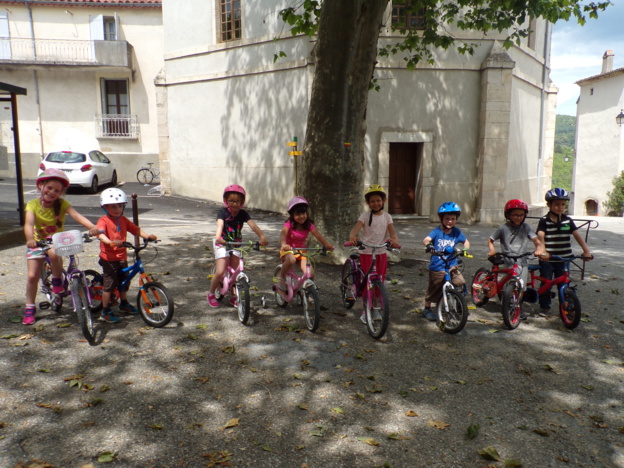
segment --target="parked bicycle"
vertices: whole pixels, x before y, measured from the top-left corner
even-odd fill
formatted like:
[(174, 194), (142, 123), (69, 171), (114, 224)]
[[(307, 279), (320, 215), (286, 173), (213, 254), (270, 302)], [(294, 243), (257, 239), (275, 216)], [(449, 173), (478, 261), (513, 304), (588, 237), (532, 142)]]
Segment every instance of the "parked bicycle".
[[(400, 253), (400, 249), (392, 249), (390, 240), (381, 245), (369, 244), (358, 240), (356, 247), (348, 242), (344, 243), (344, 247), (352, 247), (353, 252), (343, 265), (341, 272), (341, 295), (344, 306), (348, 309), (352, 308), (358, 297), (362, 296), (368, 332), (375, 339), (383, 338), (389, 324), (390, 306), (387, 291), (381, 276), (377, 273), (375, 252), (384, 248), (391, 252)], [(364, 250), (366, 247), (371, 249), (372, 261), (369, 270), (364, 272), (361, 267), (358, 250)]]
[(310, 332), (314, 332), (318, 329), (320, 322), (320, 306), (317, 286), (311, 278), (312, 259), (316, 255), (326, 255), (327, 249), (324, 247), (320, 248), (293, 248), (291, 253), (307, 258), (305, 271), (300, 275), (297, 274), (294, 267), (289, 271), (286, 277), (286, 291), (281, 290), (278, 286), (278, 281), (282, 267), (281, 264), (276, 267), (273, 279), (274, 284), (273, 287), (276, 302), (280, 307), (284, 308), (296, 299), (297, 304), (303, 307), (306, 326)]
[[(230, 303), (236, 307), (238, 312), (238, 317), (241, 323), (245, 324), (249, 321), (251, 302), (249, 288), (250, 279), (244, 270), (244, 257), (251, 249), (259, 251), (260, 246), (259, 242), (255, 242), (249, 241), (248, 243), (238, 242), (227, 242), (224, 247), (228, 253), (226, 264), (226, 269), (224, 277), (215, 291), (215, 298), (220, 301), (230, 292)], [(235, 251), (240, 252), (239, 264), (235, 270), (231, 265), (231, 258)], [(210, 280), (214, 275), (214, 266), (209, 278)]]
[[(479, 268), (473, 277), (471, 289), (473, 302), (478, 306), (484, 306), (493, 296), (498, 296), (501, 301), (501, 308), (504, 324), (508, 329), (513, 330), (519, 326), (522, 312), (523, 286), (520, 276), (521, 266), (517, 264), (519, 259), (532, 255), (534, 252), (528, 252), (518, 255), (498, 253), (487, 258), (493, 265), (492, 269)], [(514, 264), (510, 267), (501, 267), (505, 262), (505, 257), (513, 260)]]
[[(77, 254), (83, 251), (83, 243), (93, 242), (87, 233), (82, 234), (79, 230), (70, 230), (54, 234), (50, 240), (37, 242), (46, 253), (44, 266), (41, 273), (41, 292), (47, 297), (47, 301), (38, 304), (41, 310), (50, 308), (57, 313), (61, 310), (64, 297), (71, 296), (74, 310), (76, 313), (84, 336), (91, 345), (94, 341), (94, 328), (90, 310), (91, 299), (89, 287), (93, 279), (98, 273), (92, 270), (81, 271), (78, 267), (79, 263)], [(52, 292), (52, 271), (47, 251), (52, 247), (57, 255), (63, 257), (69, 257), (69, 262), (62, 272), (62, 280), (63, 292), (56, 294)]]
[[(120, 280), (118, 288), (111, 294), (111, 305), (117, 303), (120, 297), (119, 290), (127, 290), (135, 276), (139, 275), (139, 290), (137, 294), (137, 307), (143, 320), (147, 325), (157, 328), (163, 327), (171, 321), (174, 313), (174, 304), (171, 294), (166, 287), (159, 282), (154, 280), (152, 276), (146, 272), (140, 254), (147, 247), (150, 242), (160, 242), (144, 239), (142, 245), (137, 246), (125, 241), (122, 246), (134, 250), (135, 259), (134, 263), (123, 269), (119, 270)], [(102, 308), (103, 277), (100, 273), (94, 272), (97, 276), (93, 278), (89, 287), (91, 299), (91, 312), (99, 312)]]
[(437, 326), (444, 332), (450, 334), (455, 334), (461, 331), (465, 326), (468, 316), (468, 309), (465, 298), (463, 285), (457, 287), (453, 285), (450, 271), (451, 269), (451, 262), (456, 259), (461, 263), (462, 261), (461, 257), (472, 258), (468, 251), (457, 245), (454, 247), (447, 247), (443, 250), (437, 251), (431, 245), (427, 250), (430, 254), (439, 256), (444, 263), (445, 273), (444, 283), (442, 287), (442, 294), (436, 305), (437, 321)]
[(160, 176), (160, 169), (154, 167), (154, 162), (148, 162), (147, 167), (143, 167), (137, 171), (136, 176), (138, 182), (144, 185), (150, 185), (154, 180), (159, 180)]

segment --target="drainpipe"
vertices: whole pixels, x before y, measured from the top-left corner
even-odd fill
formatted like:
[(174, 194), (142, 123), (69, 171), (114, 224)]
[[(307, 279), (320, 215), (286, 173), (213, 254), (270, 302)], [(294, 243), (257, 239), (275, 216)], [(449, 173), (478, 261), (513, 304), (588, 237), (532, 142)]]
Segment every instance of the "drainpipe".
[[(44, 153), (43, 136), (42, 120), (41, 115), (41, 105), (39, 87), (38, 72), (35, 68), (33, 71), (33, 76), (35, 91), (35, 97), (38, 111), (37, 115), (39, 132), (40, 140), (40, 157), (43, 157)], [(31, 38), (33, 43), (33, 58), (36, 63), (37, 55), (35, 41), (35, 37), (33, 16), (31, 6), (29, 1), (25, 1), (25, 4), (28, 10), (31, 34)]]
[(545, 28), (544, 43), (542, 75), (541, 96), (540, 122), (539, 133), (539, 144), (537, 169), (536, 192), (536, 202), (540, 200), (543, 189), (541, 186), (544, 158), (545, 135), (544, 126), (546, 115), (547, 98), (546, 87), (546, 82), (548, 78), (548, 69), (550, 61), (551, 23), (546, 21)]

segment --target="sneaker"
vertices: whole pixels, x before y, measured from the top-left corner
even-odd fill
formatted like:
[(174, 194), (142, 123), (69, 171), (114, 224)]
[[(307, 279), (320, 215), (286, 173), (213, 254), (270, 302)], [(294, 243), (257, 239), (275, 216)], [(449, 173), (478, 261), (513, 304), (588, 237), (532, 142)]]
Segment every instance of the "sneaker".
[(429, 307), (425, 307), (423, 310), (423, 315), (427, 320), (432, 321), (437, 321), (437, 314)]
[(360, 321), (365, 324), (367, 324), (367, 321), (365, 312), (363, 312), (360, 317)]
[(120, 312), (124, 312), (128, 314), (135, 315), (139, 312), (137, 308), (130, 304), (131, 303), (126, 302), (125, 304), (120, 304), (118, 308)]
[(219, 303), (217, 300), (215, 295), (210, 293), (208, 293), (206, 297), (208, 302), (211, 307), (215, 308), (219, 307)]
[(60, 294), (64, 292), (63, 284), (61, 278), (52, 278), (51, 281), (52, 289), (52, 293), (55, 294)]
[(27, 325), (31, 325), (35, 323), (35, 315), (36, 311), (35, 309), (27, 308), (24, 313), (24, 316), (22, 320), (22, 324)]
[(238, 308), (238, 302), (237, 297), (231, 297), (229, 300), (230, 305), (236, 308), (237, 306)]
[(118, 323), (122, 320), (121, 319), (115, 315), (114, 315), (112, 311), (108, 311), (110, 312), (102, 312), (100, 316), (100, 320), (109, 323)]
[(541, 316), (545, 317), (549, 314), (550, 310), (550, 308), (541, 307), (538, 313)]

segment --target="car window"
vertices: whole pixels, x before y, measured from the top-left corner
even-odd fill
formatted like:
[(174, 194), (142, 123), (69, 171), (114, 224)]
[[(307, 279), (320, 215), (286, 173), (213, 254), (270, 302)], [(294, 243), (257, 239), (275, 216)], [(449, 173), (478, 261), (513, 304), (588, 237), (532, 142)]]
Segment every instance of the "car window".
[(110, 163), (110, 161), (103, 153), (99, 152), (98, 153), (98, 154), (100, 158), (101, 162), (106, 163)]
[(53, 152), (48, 154), (45, 160), (49, 162), (62, 163), (80, 163), (86, 161), (86, 155), (81, 153), (67, 152)]

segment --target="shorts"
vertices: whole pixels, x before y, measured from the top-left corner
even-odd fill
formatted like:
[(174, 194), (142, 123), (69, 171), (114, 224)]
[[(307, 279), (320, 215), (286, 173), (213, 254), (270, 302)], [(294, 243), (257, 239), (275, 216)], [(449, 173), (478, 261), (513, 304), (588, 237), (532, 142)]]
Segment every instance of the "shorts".
[(283, 257), (284, 257), (289, 254), (295, 255), (294, 256), (297, 261), (299, 261), (304, 257), (299, 253), (294, 253), (294, 251), (292, 250), (281, 250), (280, 248), (280, 258), (283, 262)]
[(240, 251), (236, 250), (233, 250), (227, 251), (225, 247), (221, 245), (217, 245), (215, 240), (213, 240), (213, 248), (215, 259), (215, 260), (228, 257), (231, 251), (235, 256), (240, 257), (241, 255)]
[[(445, 282), (445, 271), (433, 271), (429, 270), (429, 282), (425, 297), (425, 302), (431, 302), (436, 303), (440, 300), (442, 293), (442, 287)], [(456, 266), (450, 269), (451, 281), (454, 286), (461, 286), (465, 284), (465, 281), (460, 271), (459, 271)]]
[(45, 251), (40, 247), (37, 247), (32, 249), (27, 247), (26, 252), (26, 259), (29, 260), (34, 260), (45, 259), (46, 255)]
[(98, 263), (103, 267), (103, 292), (111, 292), (118, 288), (121, 281), (125, 278), (125, 274), (120, 274), (119, 271), (129, 266), (127, 261), (108, 261), (100, 258)]

